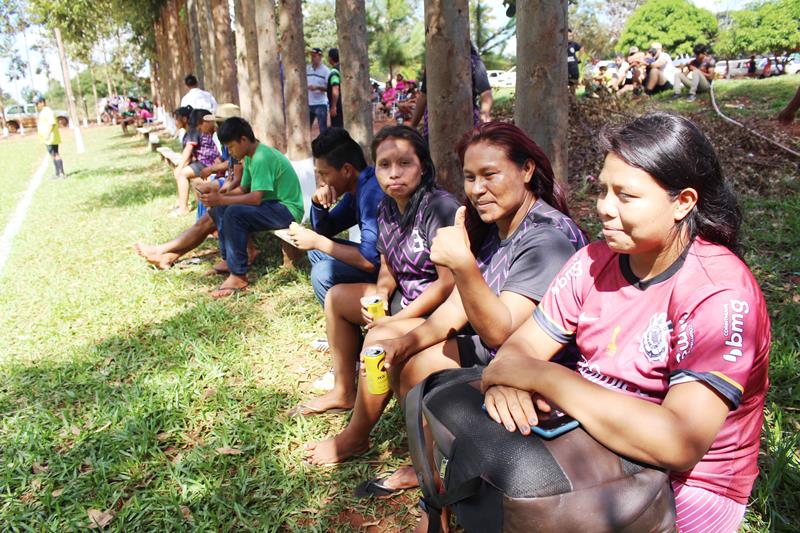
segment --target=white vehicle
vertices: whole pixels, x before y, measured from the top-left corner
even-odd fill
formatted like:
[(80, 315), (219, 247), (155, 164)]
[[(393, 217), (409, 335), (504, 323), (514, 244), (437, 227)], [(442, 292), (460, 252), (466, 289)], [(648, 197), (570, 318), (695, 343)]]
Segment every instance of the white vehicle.
[(489, 78), (489, 83), (492, 88), (496, 88), (503, 87), (501, 84), (502, 79), (505, 74), (505, 71), (499, 70), (487, 70), (488, 80)]
[[(516, 87), (516, 65), (508, 70), (501, 73), (498, 77), (497, 83), (496, 87), (505, 88), (512, 88)], [(491, 83), (491, 77), (490, 79), (490, 85)]]

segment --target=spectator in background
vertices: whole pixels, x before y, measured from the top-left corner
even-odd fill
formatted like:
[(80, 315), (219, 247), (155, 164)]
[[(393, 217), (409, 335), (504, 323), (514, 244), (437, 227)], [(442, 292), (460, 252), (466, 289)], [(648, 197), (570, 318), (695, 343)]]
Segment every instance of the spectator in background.
[(756, 74), (756, 57), (755, 55), (751, 55), (749, 60), (748, 63), (748, 77), (753, 78), (755, 78)]
[(697, 44), (694, 48), (695, 58), (687, 64), (688, 71), (688, 75), (680, 71), (676, 71), (674, 81), (674, 98), (680, 97), (683, 85), (689, 88), (688, 101), (695, 101), (697, 92), (704, 92), (709, 91), (715, 74), (715, 59), (709, 54), (708, 46), (701, 44)]
[(771, 76), (772, 74), (772, 64), (771, 59), (767, 56), (766, 62), (763, 68), (761, 75), (759, 75), (759, 79), (763, 79)]
[(581, 45), (573, 40), (573, 34), (571, 29), (568, 29), (568, 52), (567, 56), (568, 76), (568, 82), (571, 93), (574, 95), (579, 79), (579, 65), (578, 52), (582, 49)]
[(40, 139), (45, 145), (53, 161), (56, 173), (52, 179), (62, 179), (66, 178), (63, 166), (63, 162), (59, 153), (60, 135), (58, 123), (55, 114), (51, 108), (47, 105), (46, 100), (42, 95), (38, 95), (34, 98), (34, 102), (39, 113), (37, 120), (37, 132)]
[(331, 48), (328, 52), (328, 61), (331, 66), (327, 80), (327, 96), (330, 108), (330, 123), (331, 127), (343, 127), (342, 101), (341, 96), (341, 82), (339, 52), (337, 48)]
[[(490, 121), (493, 102), (492, 90), (490, 85), (486, 68), (475, 47), (471, 42), (470, 47), (470, 55), (473, 104), (473, 125)], [(423, 135), (428, 138), (426, 79), (426, 74), (424, 71), (416, 99), (416, 104), (410, 126), (416, 128), (424, 116)]]
[(212, 113), (216, 112), (217, 102), (213, 95), (209, 92), (199, 88), (197, 79), (193, 74), (189, 74), (184, 78), (184, 82), (189, 91), (183, 97), (180, 104), (182, 107), (189, 106), (195, 109), (205, 109)]
[(328, 102), (327, 91), (328, 85), (329, 69), (322, 64), (322, 49), (315, 47), (310, 52), (311, 60), (311, 64), (307, 65), (306, 72), (307, 76), (309, 111), (310, 126), (314, 124), (315, 119), (318, 121), (320, 133), (326, 131), (328, 127)]
[(201, 177), (204, 168), (214, 165), (220, 157), (220, 153), (213, 139), (216, 125), (212, 119), (208, 121), (205, 117), (209, 116), (209, 112), (204, 109), (193, 109), (190, 115), (188, 129), (183, 141), (184, 146), (180, 163), (175, 168), (173, 172), (176, 182), (178, 193), (178, 202), (171, 212), (170, 216), (182, 216), (189, 213), (189, 201), (190, 185), (193, 180)]
[(668, 53), (663, 51), (661, 43), (653, 42), (648, 52), (649, 59), (645, 57), (645, 61), (648, 65), (646, 77), (644, 84), (645, 92), (650, 95), (665, 91), (673, 88), (672, 83), (675, 76), (675, 68), (671, 57)]
[(622, 94), (633, 89), (633, 74), (631, 70), (630, 65), (625, 59), (622, 54), (616, 54), (615, 59), (616, 71), (612, 78), (611, 85), (612, 91), (618, 94)]

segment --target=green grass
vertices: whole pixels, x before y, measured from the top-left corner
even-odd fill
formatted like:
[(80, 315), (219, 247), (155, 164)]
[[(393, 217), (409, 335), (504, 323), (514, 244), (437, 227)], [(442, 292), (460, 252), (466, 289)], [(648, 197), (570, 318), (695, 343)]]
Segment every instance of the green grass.
[[(4, 162), (5, 169), (0, 174), (0, 214), (0, 228), (4, 227), (7, 222), (12, 215), (16, 205), (27, 187), (30, 177), (45, 156), (49, 157), (43, 144), (34, 141), (35, 136), (12, 135), (5, 139), (0, 139), (0, 161)], [(54, 169), (50, 167), (46, 176), (54, 174)]]
[[(147, 154), (141, 142), (119, 136), (117, 128), (99, 128), (85, 134), (92, 151), (81, 157), (64, 157), (72, 176), (66, 181), (46, 182), (38, 192), (0, 283), (0, 374), (0, 461), (0, 521), (6, 530), (72, 530), (88, 524), (87, 510), (114, 510), (112, 529), (129, 531), (226, 530), (236, 529), (325, 531), (339, 529), (353, 517), (403, 524), (413, 519), (404, 509), (411, 499), (369, 506), (350, 497), (352, 487), (375, 472), (374, 460), (385, 454), (395, 466), (402, 460), (391, 455), (402, 443), (402, 420), (395, 409), (375, 435), (376, 450), (367, 459), (331, 469), (308, 468), (302, 462), (301, 443), (333, 433), (346, 421), (342, 416), (287, 420), (282, 413), (310, 393), (307, 384), (324, 371), (328, 362), (308, 348), (308, 341), (322, 333), (321, 316), (304, 271), (288, 271), (278, 267), (279, 253), (274, 239), (262, 243), (266, 248), (256, 270), (260, 278), (246, 296), (227, 301), (213, 301), (206, 293), (221, 280), (203, 276), (210, 263), (164, 272), (154, 271), (128, 248), (137, 239), (159, 240), (175, 234), (192, 220), (172, 220), (164, 216), (175, 195), (171, 174), (155, 155)], [(216, 448), (236, 447), (241, 455), (221, 455)]]
[[(283, 412), (311, 393), (309, 384), (328, 367), (328, 357), (311, 351), (307, 342), (323, 333), (323, 317), (310, 288), (307, 271), (280, 268), (277, 242), (269, 237), (259, 241), (264, 251), (253, 269), (258, 278), (250, 292), (226, 301), (214, 301), (206, 293), (221, 280), (204, 276), (214, 257), (204, 258), (202, 263), (159, 273), (130, 251), (130, 244), (138, 240), (157, 242), (172, 237), (192, 221), (164, 216), (176, 193), (170, 172), (142, 143), (110, 127), (85, 131), (88, 153), (78, 156), (67, 143), (64, 160), (71, 179), (42, 183), (0, 281), (0, 494), (0, 522), (4, 531), (71, 531), (88, 525), (88, 509), (111, 510), (115, 516), (107, 528), (116, 531), (250, 530), (269, 531), (352, 531), (362, 522), (380, 522), (380, 530), (398, 530), (414, 523), (414, 492), (388, 501), (362, 502), (350, 496), (356, 483), (404, 462), (403, 419), (395, 405), (373, 435), (374, 450), (365, 458), (330, 469), (309, 468), (302, 463), (302, 443), (336, 433), (347, 420), (341, 415), (288, 420)], [(776, 193), (744, 196), (746, 258), (763, 287), (773, 322), (771, 381), (762, 440), (761, 473), (753, 493), (744, 531), (796, 531), (800, 522), (800, 463), (798, 456), (800, 319), (800, 202), (796, 182), (788, 175)], [(33, 138), (13, 145), (0, 143), (0, 157), (31, 152), (33, 167), (44, 154)], [(18, 168), (0, 168), (4, 187), (26, 187), (27, 179)], [(216, 451), (223, 447), (240, 449), (241, 455), (225, 455)]]

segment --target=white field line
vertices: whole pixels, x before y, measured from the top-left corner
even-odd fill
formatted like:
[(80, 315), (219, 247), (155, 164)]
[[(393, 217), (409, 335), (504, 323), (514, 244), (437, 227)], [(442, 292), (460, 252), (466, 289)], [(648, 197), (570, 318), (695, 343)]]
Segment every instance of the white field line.
[(41, 183), (50, 162), (50, 157), (45, 156), (33, 176), (24, 195), (17, 205), (14, 214), (4, 229), (0, 241), (0, 275), (1, 275), (10, 254), (13, 240), (20, 230), (34, 195)]

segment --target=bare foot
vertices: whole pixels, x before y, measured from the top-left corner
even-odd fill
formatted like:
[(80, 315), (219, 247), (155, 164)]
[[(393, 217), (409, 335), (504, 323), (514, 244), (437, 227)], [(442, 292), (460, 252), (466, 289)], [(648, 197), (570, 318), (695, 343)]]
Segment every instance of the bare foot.
[(154, 254), (159, 252), (159, 246), (155, 245), (149, 245), (142, 243), (138, 243), (133, 244), (133, 248), (137, 254), (143, 257)]
[(161, 253), (159, 246), (145, 245), (137, 243), (133, 246), (136, 253), (147, 260), (151, 264), (161, 270), (165, 270), (171, 268), (174, 263), (179, 257), (179, 255), (175, 253)]
[(295, 408), (298, 415), (306, 416), (320, 414), (333, 409), (341, 410), (342, 409), (352, 409), (355, 401), (355, 390), (350, 394), (343, 394), (335, 390), (325, 394), (303, 402)]
[(391, 489), (406, 489), (418, 487), (419, 483), (413, 466), (404, 466), (399, 468), (390, 476), (383, 481), (384, 486)]
[(214, 274), (225, 275), (230, 273), (226, 260), (220, 260), (211, 267), (213, 268), (206, 273), (208, 275), (216, 275)]
[(357, 438), (349, 435), (346, 430), (333, 438), (317, 442), (309, 443), (304, 446), (306, 452), (305, 461), (311, 464), (318, 466), (336, 464), (342, 462), (351, 457), (365, 453), (370, 448), (368, 439)]

